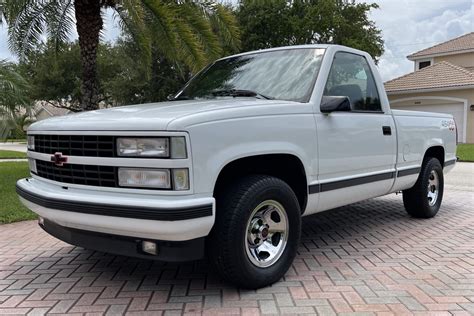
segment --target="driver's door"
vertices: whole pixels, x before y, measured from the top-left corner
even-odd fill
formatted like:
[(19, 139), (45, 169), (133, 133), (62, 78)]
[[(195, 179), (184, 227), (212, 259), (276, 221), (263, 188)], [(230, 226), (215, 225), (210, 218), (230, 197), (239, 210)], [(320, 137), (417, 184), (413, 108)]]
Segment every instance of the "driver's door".
[(383, 112), (374, 78), (369, 65), (364, 56), (343, 52), (339, 52), (335, 54), (324, 92), (324, 96), (347, 96), (351, 103), (352, 110), (348, 112), (332, 112), (328, 114), (315, 114), (316, 120), (318, 137), (320, 197), (318, 211), (324, 210), (388, 193), (394, 181), (396, 153), (396, 132), (392, 116)]

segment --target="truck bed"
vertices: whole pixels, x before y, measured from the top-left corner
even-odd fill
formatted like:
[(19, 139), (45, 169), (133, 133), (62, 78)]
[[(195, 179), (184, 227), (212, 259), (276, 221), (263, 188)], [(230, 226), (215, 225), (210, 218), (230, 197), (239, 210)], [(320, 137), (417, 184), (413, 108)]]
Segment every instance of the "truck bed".
[(421, 117), (428, 117), (447, 118), (453, 118), (452, 115), (443, 113), (426, 112), (420, 111), (399, 110), (397, 110), (391, 109), (393, 116), (402, 116)]

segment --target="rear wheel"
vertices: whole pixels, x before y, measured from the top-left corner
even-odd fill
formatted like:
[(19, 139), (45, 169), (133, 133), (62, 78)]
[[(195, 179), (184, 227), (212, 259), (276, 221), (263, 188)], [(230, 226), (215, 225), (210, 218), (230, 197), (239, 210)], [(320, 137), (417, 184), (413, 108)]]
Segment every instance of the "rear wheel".
[(430, 218), (435, 216), (439, 210), (442, 200), (444, 188), (444, 184), (443, 169), (438, 159), (434, 158), (427, 158), (424, 162), (417, 181), (413, 187), (407, 190), (403, 191), (403, 198), (405, 209), (411, 216), (419, 218)]
[(254, 175), (243, 178), (235, 184), (228, 187), (217, 199), (217, 209), (216, 222), (209, 238), (209, 255), (212, 263), (221, 276), (226, 280), (241, 287), (248, 288), (258, 288), (269, 285), (279, 280), (289, 268), (296, 254), (300, 236), (301, 222), (300, 208), (295, 194), (287, 184), (278, 178), (262, 175)]

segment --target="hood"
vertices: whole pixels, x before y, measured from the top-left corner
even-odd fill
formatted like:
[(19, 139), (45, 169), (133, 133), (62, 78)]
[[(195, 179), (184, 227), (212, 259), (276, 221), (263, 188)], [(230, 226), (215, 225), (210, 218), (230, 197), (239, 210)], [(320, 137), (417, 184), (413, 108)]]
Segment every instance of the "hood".
[[(125, 106), (79, 113), (56, 117), (37, 122), (30, 126), (29, 131), (72, 131), (101, 130), (154, 131), (171, 129), (175, 130), (186, 127), (186, 118), (198, 116), (203, 121), (209, 121), (213, 119), (213, 113), (220, 113), (216, 118), (223, 119), (222, 113), (228, 113), (228, 115), (235, 115), (235, 109), (239, 112), (239, 117), (252, 115), (258, 107), (258, 112), (275, 113), (275, 107), (280, 108), (284, 105), (295, 102), (287, 101), (265, 100), (254, 98), (221, 98), (223, 99), (180, 101), (175, 101)], [(170, 129), (170, 123), (174, 121), (180, 124), (174, 124)]]

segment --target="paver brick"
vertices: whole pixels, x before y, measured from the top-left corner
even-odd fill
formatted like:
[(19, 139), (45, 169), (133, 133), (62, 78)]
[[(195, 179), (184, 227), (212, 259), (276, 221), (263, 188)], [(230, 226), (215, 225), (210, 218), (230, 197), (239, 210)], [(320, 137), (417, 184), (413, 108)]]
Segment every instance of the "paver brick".
[(344, 315), (474, 315), (474, 191), (451, 190), (446, 191), (442, 208), (437, 217), (427, 220), (412, 219), (404, 211), (400, 196), (391, 195), (317, 214), (304, 219), (301, 243), (294, 264), (284, 278), (272, 286), (257, 290), (242, 290), (225, 283), (211, 270), (206, 260), (181, 264), (157, 262), (117, 256), (86, 250), (66, 244), (46, 234), (33, 222), (23, 222), (0, 226), (0, 314), (42, 315), (46, 313), (80, 315), (223, 315), (295, 314)]

